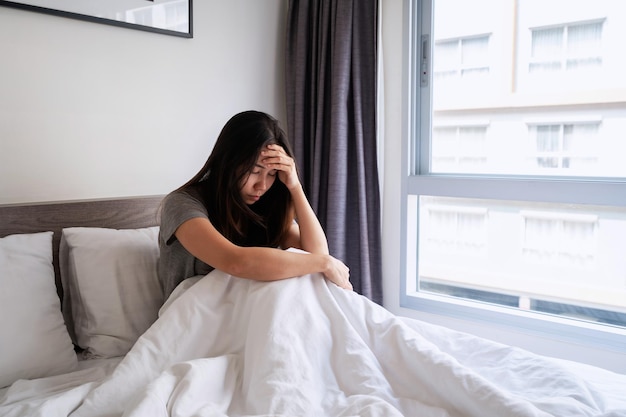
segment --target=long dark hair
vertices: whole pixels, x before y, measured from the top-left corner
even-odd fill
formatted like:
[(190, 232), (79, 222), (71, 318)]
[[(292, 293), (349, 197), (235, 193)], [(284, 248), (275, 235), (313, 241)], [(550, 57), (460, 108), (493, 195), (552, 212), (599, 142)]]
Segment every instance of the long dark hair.
[(243, 201), (240, 191), (240, 186), (254, 168), (261, 150), (269, 144), (277, 144), (283, 147), (287, 154), (293, 158), (293, 153), (284, 132), (280, 127), (278, 121), (266, 113), (255, 111), (246, 111), (237, 114), (230, 119), (221, 130), (210, 156), (200, 171), (190, 180), (178, 189), (188, 192), (197, 191), (207, 209), (210, 220), (215, 228), (233, 243), (243, 246), (262, 246), (277, 247), (293, 221), (293, 210), (290, 192), (278, 178), (256, 203), (250, 206)]

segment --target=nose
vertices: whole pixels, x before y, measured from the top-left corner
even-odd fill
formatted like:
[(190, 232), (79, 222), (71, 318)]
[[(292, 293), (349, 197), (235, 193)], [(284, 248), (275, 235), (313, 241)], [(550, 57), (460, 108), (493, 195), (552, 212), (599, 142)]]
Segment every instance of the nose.
[(265, 176), (261, 176), (255, 183), (255, 188), (256, 190), (265, 191), (267, 188), (267, 179)]

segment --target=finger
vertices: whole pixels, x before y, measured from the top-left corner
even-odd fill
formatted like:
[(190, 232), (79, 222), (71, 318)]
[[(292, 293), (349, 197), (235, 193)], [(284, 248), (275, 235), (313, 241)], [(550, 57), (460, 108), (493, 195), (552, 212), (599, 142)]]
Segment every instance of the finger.
[(266, 150), (262, 151), (263, 161), (269, 163), (281, 163), (288, 164), (294, 160), (285, 153), (273, 150)]
[(283, 147), (277, 144), (271, 144), (266, 146), (268, 147), (267, 148), (272, 150), (285, 152)]
[(263, 163), (265, 164), (265, 166), (269, 169), (273, 169), (279, 171), (288, 173), (292, 172), (292, 165), (289, 164), (281, 161), (275, 161), (273, 162), (267, 161)]
[(277, 169), (283, 171), (291, 171), (294, 166), (293, 160), (290, 157), (276, 156), (274, 157), (270, 157), (266, 158), (262, 161), (268, 168)]
[(272, 145), (268, 145), (266, 149), (261, 152), (265, 155), (270, 156), (274, 156), (287, 155), (281, 147)]
[(293, 160), (293, 158), (287, 154), (287, 153), (284, 149), (284, 148), (278, 145), (268, 145), (268, 150), (267, 154), (273, 156), (279, 156), (282, 158), (288, 159), (289, 160)]

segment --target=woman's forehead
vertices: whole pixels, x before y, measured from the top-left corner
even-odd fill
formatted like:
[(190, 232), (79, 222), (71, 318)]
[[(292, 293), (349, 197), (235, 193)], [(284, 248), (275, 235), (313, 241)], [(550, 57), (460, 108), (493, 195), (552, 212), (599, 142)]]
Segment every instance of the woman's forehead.
[(263, 169), (267, 169), (266, 165), (262, 162), (264, 158), (264, 157), (259, 151), (256, 161), (254, 165), (256, 168)]

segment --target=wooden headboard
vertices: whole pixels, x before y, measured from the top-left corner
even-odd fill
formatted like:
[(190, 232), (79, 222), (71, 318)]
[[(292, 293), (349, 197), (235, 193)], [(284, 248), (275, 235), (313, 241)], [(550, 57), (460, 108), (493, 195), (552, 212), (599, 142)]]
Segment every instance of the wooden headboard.
[(158, 209), (163, 196), (147, 196), (126, 198), (77, 201), (66, 201), (46, 203), (39, 203), (0, 205), (0, 238), (12, 234), (50, 231), (54, 232), (53, 241), (53, 261), (55, 273), (55, 279), (59, 295), (62, 299), (62, 291), (59, 267), (59, 250), (61, 234), (61, 230), (66, 227), (99, 227), (121, 229), (128, 229), (146, 227), (158, 225)]

